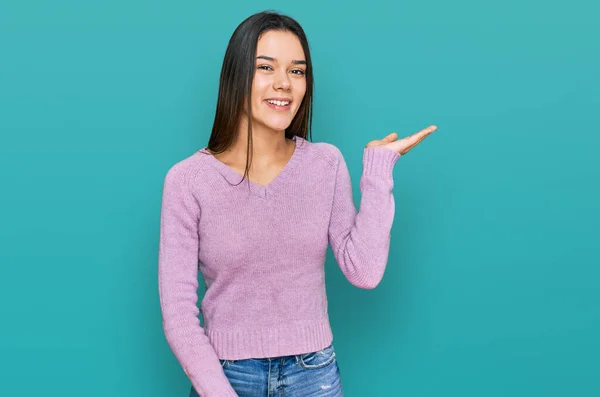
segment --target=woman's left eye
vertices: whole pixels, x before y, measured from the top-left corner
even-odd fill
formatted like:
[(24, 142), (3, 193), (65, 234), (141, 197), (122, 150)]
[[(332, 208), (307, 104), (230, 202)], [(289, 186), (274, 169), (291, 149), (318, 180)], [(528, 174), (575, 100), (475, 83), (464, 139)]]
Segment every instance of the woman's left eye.
[(296, 69), (292, 71), (294, 74), (303, 75), (305, 74), (304, 70), (300, 69)]

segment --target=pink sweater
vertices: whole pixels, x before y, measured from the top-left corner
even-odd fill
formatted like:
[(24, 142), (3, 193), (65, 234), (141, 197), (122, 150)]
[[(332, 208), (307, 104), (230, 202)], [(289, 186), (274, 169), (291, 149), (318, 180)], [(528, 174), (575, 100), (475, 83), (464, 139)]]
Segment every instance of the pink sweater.
[[(166, 340), (195, 388), (202, 397), (236, 396), (223, 371), (218, 359), (262, 358), (306, 353), (326, 348), (333, 339), (328, 317), (324, 268), (328, 243), (343, 274), (356, 287), (368, 289), (375, 288), (382, 278), (387, 263), (395, 206), (393, 194), (393, 168), (400, 155), (392, 149), (381, 147), (364, 148), (360, 211), (355, 206), (349, 172), (340, 150), (332, 144), (296, 138), (296, 150), (283, 170), (267, 187), (245, 181), (236, 186), (242, 176), (203, 149), (172, 166), (165, 176), (162, 200), (158, 273), (160, 301)], [(201, 274), (207, 288), (199, 310), (197, 305), (198, 270)], [(198, 316), (201, 311), (204, 321), (202, 328)]]

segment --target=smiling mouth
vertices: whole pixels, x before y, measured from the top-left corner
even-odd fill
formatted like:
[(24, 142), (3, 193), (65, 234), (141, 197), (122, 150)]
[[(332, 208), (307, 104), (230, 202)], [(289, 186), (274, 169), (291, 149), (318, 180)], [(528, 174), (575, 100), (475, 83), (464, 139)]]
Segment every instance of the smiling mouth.
[(268, 106), (274, 109), (279, 110), (286, 110), (290, 108), (291, 101), (283, 100), (265, 100)]

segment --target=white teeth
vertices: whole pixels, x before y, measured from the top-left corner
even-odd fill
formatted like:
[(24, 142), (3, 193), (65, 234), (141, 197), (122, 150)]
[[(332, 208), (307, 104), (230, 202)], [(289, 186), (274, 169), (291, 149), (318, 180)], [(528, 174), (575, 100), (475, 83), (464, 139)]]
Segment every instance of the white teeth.
[(269, 100), (266, 102), (277, 105), (278, 106), (285, 106), (289, 105), (289, 102), (287, 101)]

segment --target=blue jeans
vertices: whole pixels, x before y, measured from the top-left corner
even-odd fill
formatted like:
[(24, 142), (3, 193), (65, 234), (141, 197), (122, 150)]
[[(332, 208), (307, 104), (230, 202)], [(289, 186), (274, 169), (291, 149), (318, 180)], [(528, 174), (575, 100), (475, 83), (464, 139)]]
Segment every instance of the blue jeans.
[[(231, 360), (220, 360), (225, 374), (239, 397), (277, 397), (281, 396), (290, 397), (343, 397), (340, 374), (333, 346), (331, 345), (321, 351), (299, 355), (286, 356), (271, 358)], [(199, 397), (192, 385), (190, 397)]]

